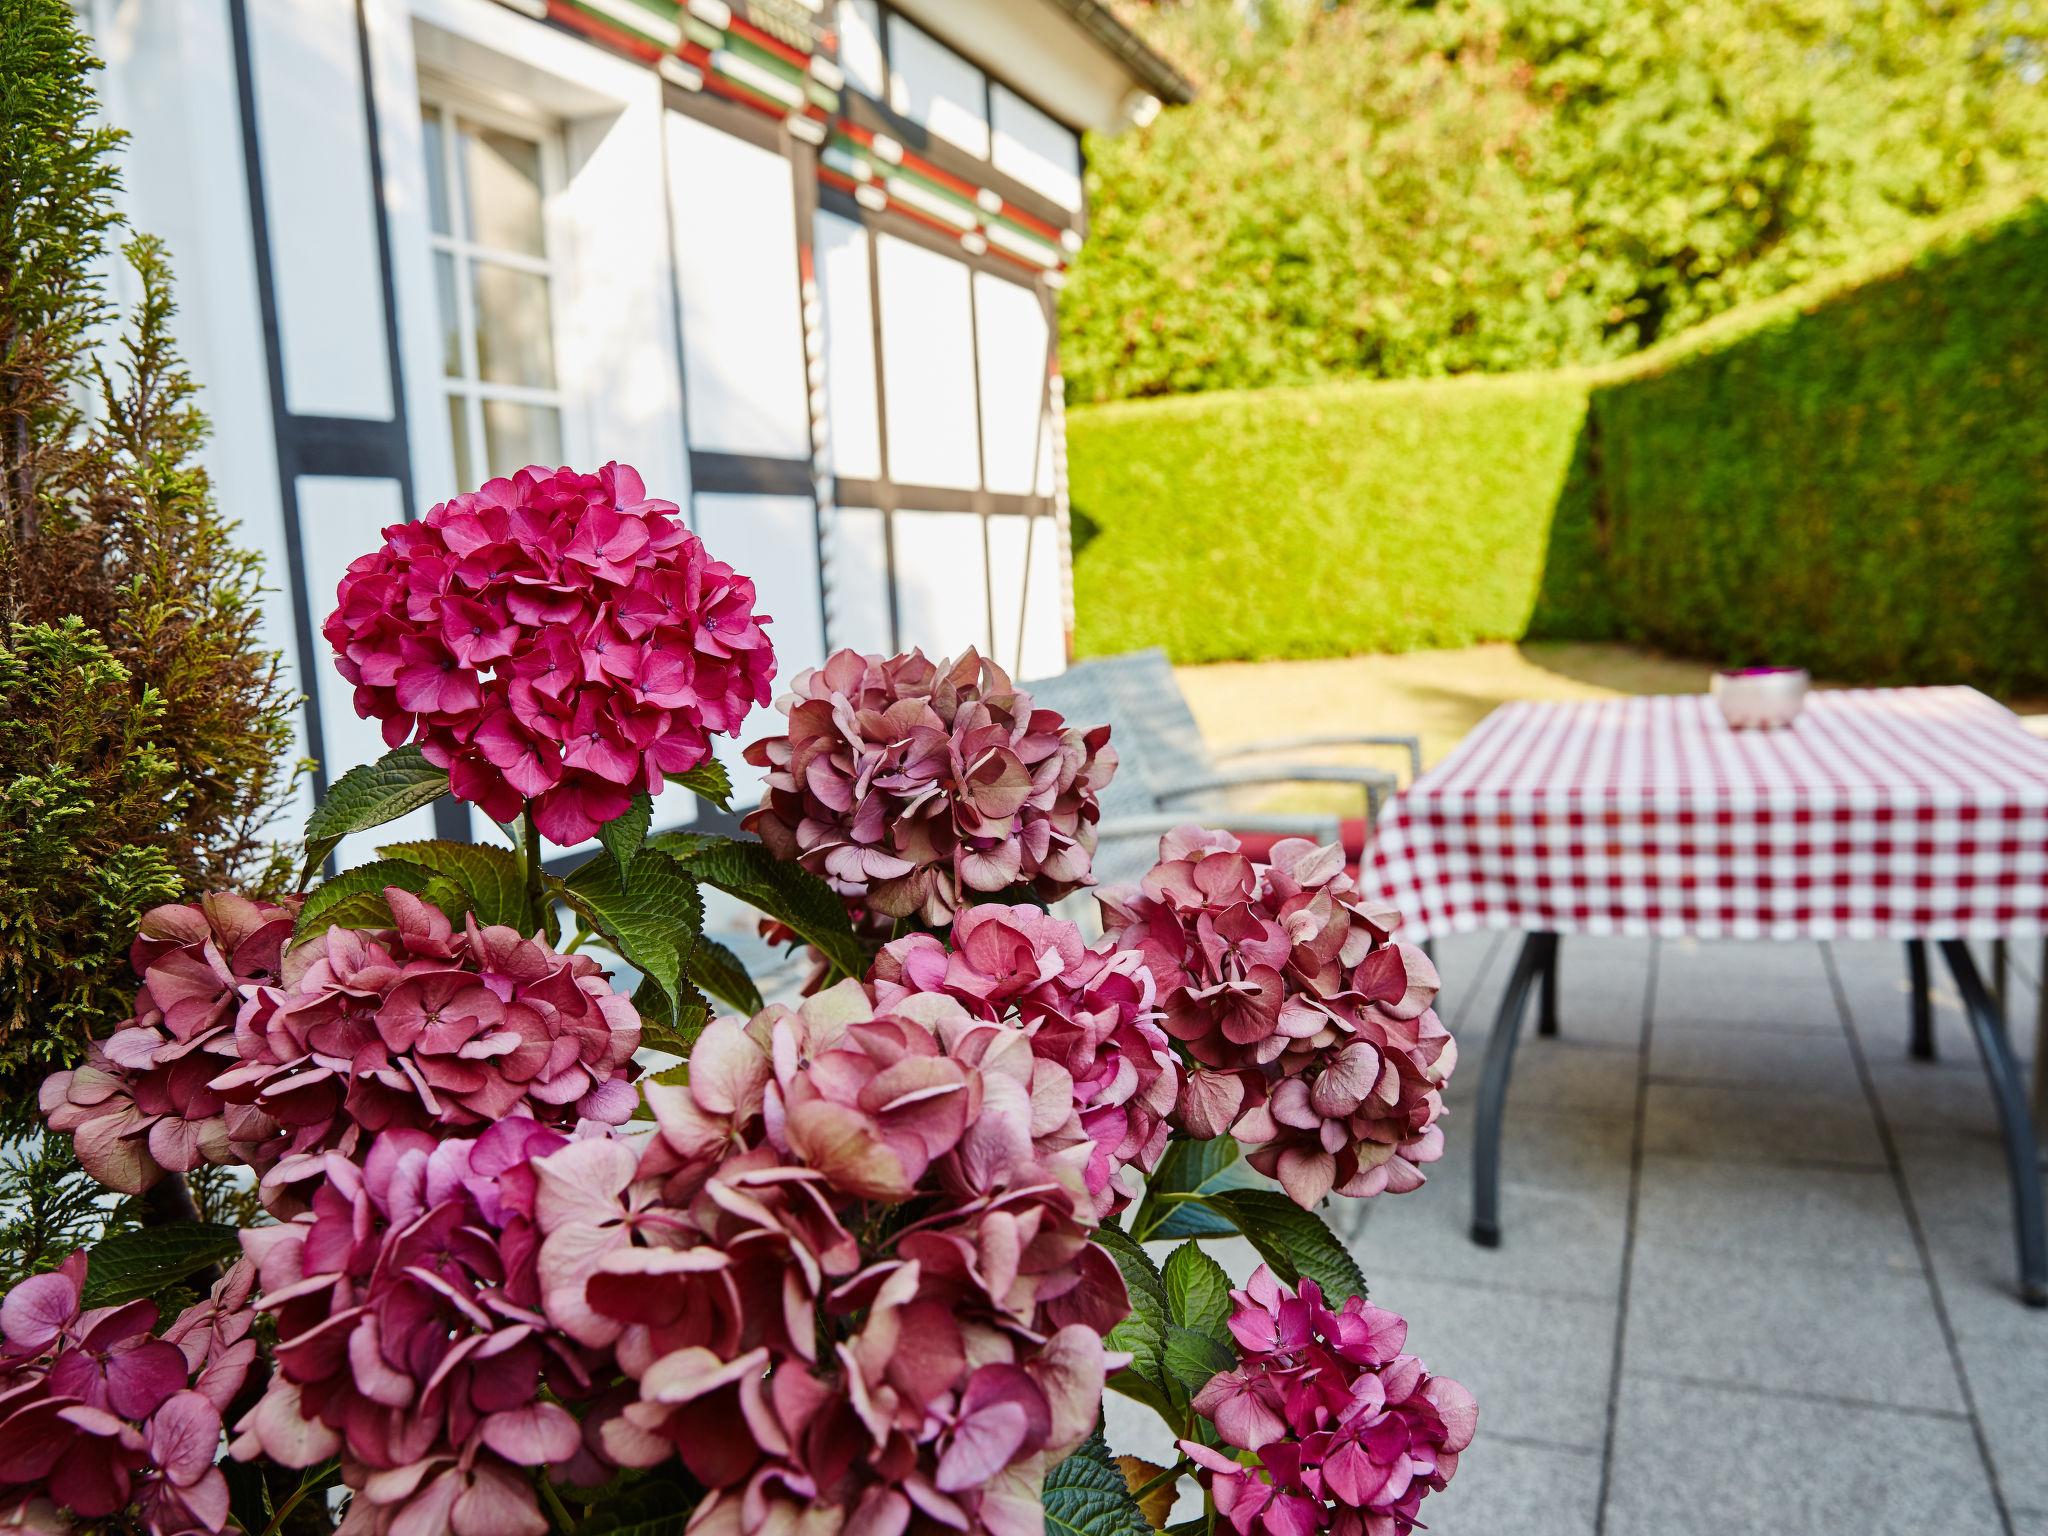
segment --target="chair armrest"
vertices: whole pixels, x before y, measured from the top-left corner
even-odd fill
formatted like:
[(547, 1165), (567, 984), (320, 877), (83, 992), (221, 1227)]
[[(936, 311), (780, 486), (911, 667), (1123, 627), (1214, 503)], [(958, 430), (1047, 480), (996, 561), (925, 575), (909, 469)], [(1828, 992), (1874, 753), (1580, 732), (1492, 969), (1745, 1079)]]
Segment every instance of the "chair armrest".
[(1229, 769), (1192, 779), (1184, 779), (1151, 786), (1154, 797), (1162, 806), (1197, 793), (1254, 785), (1324, 783), (1354, 785), (1363, 789), (1366, 822), (1375, 822), (1383, 799), (1398, 792), (1398, 780), (1392, 772), (1368, 766), (1296, 763)]
[(1314, 748), (1345, 746), (1383, 746), (1405, 749), (1409, 759), (1411, 780), (1420, 776), (1422, 770), (1420, 740), (1412, 735), (1365, 734), (1334, 734), (1274, 738), (1213, 750), (1211, 756), (1218, 761), (1282, 751), (1296, 751)]
[[(1320, 844), (1336, 843), (1341, 839), (1340, 819), (1333, 815), (1279, 812), (1243, 812), (1220, 817), (1232, 831), (1269, 833), (1310, 837)], [(1158, 837), (1191, 823), (1188, 813), (1158, 812), (1150, 814), (1122, 816), (1105, 819), (1096, 825), (1097, 840), (1139, 837)]]
[(1397, 789), (1398, 777), (1388, 770), (1359, 765), (1292, 763), (1227, 769), (1206, 775), (1151, 785), (1154, 796), (1163, 803), (1207, 791), (1262, 784), (1327, 783), (1358, 785), (1377, 792)]

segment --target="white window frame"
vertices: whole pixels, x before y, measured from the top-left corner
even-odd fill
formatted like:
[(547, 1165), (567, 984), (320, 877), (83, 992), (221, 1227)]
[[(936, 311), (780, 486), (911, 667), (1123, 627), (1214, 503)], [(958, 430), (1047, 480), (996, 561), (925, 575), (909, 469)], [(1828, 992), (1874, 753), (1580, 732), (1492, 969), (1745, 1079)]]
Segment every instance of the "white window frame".
[[(481, 402), (495, 400), (554, 409), (559, 425), (562, 462), (579, 464), (585, 456), (571, 393), (563, 381), (563, 338), (559, 320), (574, 277), (561, 256), (567, 239), (561, 202), (568, 180), (562, 123), (509, 97), (436, 72), (422, 71), (419, 78), (420, 108), (441, 116), (444, 184), (448, 192), (451, 225), (467, 225), (452, 119), (457, 118), (537, 143), (541, 164), (543, 257), (474, 244), (466, 227), (444, 235), (427, 221), (428, 244), (435, 258), (446, 255), (453, 260), (462, 373), (449, 376), (437, 347), (437, 394), (444, 431), (452, 431), (446, 402), (455, 395), (465, 399), (464, 420), (472, 479), (489, 471)], [(551, 388), (487, 382), (481, 378), (477, 352), (473, 277), (469, 264), (476, 258), (541, 276), (549, 286), (549, 355), (555, 382)], [(439, 285), (434, 290), (438, 324)]]

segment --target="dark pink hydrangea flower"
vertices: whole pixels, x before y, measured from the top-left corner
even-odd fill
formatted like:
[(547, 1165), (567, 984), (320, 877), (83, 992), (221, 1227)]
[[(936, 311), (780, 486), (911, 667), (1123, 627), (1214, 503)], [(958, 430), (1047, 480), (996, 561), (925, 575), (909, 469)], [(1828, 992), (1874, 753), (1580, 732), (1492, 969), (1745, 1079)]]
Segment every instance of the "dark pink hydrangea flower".
[(768, 770), (764, 802), (745, 821), (779, 857), (799, 861), (840, 891), (891, 917), (919, 915), (930, 925), (944, 925), (971, 896), (1024, 885), (1051, 901), (1088, 883), (1099, 810), (1097, 795), (1117, 765), (1106, 726), (1082, 733), (1020, 691), (999, 667), (970, 650), (956, 661), (930, 662), (918, 651), (885, 659), (842, 649), (817, 668), (798, 673), (782, 705), (789, 718), (788, 734), (750, 743), (746, 760)]
[(0, 1517), (9, 1529), (69, 1531), (70, 1520), (95, 1521), (126, 1513), (121, 1527), (163, 1536), (221, 1532), (228, 1514), (228, 1487), (216, 1465), (221, 1441), (221, 1413), (243, 1384), (256, 1353), (248, 1300), (254, 1271), (239, 1263), (160, 1337), (153, 1333), (158, 1311), (151, 1301), (83, 1310), (88, 1257), (79, 1251), (58, 1269), (18, 1283), (0, 1305)]
[(635, 791), (658, 792), (666, 775), (683, 773), (709, 759), (712, 734), (735, 734), (751, 706), (768, 703), (774, 661), (751, 581), (709, 556), (673, 503), (649, 497), (637, 472), (615, 462), (592, 474), (532, 467), (434, 507), (421, 521), (386, 528), (384, 545), (350, 564), (323, 630), (363, 717), (382, 720), (385, 741), (394, 747), (415, 736), (429, 760), (450, 770), (452, 793), (509, 822), (530, 801), (540, 832), (559, 845), (579, 843), (626, 809)]
[(107, 1041), (90, 1044), (84, 1065), (46, 1078), (38, 1101), (53, 1130), (72, 1133), (80, 1166), (108, 1188), (138, 1194), (168, 1170), (187, 1172), (203, 1163), (237, 1162), (233, 1141), (259, 1139), (268, 1132), (259, 1113), (228, 1103), (210, 1084), (232, 1052), (233, 1023), (245, 999), (259, 986), (278, 984), (298, 902), (266, 903), (218, 892), (191, 904), (162, 905), (144, 914), (129, 959), (142, 981), (133, 1016)]
[(1400, 1353), (1407, 1332), (1404, 1320), (1355, 1296), (1331, 1310), (1313, 1279), (1290, 1291), (1261, 1266), (1244, 1290), (1231, 1292), (1236, 1305), (1230, 1324), (1243, 1364), (1213, 1377), (1192, 1402), (1227, 1445), (1256, 1454), (1253, 1466), (1192, 1441), (1181, 1441), (1221, 1514), (1241, 1536), (1409, 1536), (1426, 1493), (1445, 1488), (1476, 1428), (1477, 1406), (1459, 1383), (1429, 1374), (1416, 1357)]
[[(189, 1038), (178, 1037), (172, 1013), (157, 1011), (161, 972), (193, 954), (190, 945), (150, 957), (138, 1015), (98, 1048), (86, 1067), (47, 1082), (41, 1099), (53, 1128), (72, 1131), (84, 1166), (109, 1187), (138, 1192), (170, 1169), (189, 1169), (202, 1157), (248, 1164), (262, 1172), (265, 1204), (282, 1213), (298, 1208), (297, 1182), (320, 1176), (320, 1154), (333, 1149), (352, 1156), (369, 1136), (396, 1126), (469, 1136), (517, 1111), (564, 1127), (586, 1118), (619, 1125), (632, 1114), (631, 1057), (639, 1042), (640, 1017), (593, 959), (559, 954), (508, 927), (467, 924), (458, 934), (441, 911), (400, 889), (385, 893), (399, 926), (380, 933), (334, 928), (293, 949), (266, 980), (239, 981), (204, 1007), (196, 980), (172, 1007), (189, 1007)], [(159, 932), (199, 909), (160, 909), (151, 919)], [(265, 955), (279, 921), (261, 928)]]
[(1160, 861), (1135, 889), (1102, 897), (1106, 928), (1118, 948), (1136, 952), (1159, 982), (1165, 1031), (1192, 1057), (1177, 1109), (1178, 1124), (1197, 1138), (1231, 1133), (1252, 1148), (1248, 1160), (1307, 1208), (1331, 1193), (1362, 1197), (1420, 1187), (1420, 1165), (1442, 1156), (1441, 1091), (1456, 1063), (1455, 1045), (1430, 1006), (1439, 986), (1435, 970), (1421, 950), (1392, 940), (1400, 914), (1363, 894), (1345, 872), (1341, 849), (1292, 838), (1275, 844), (1269, 865), (1254, 865), (1230, 834), (1187, 827), (1163, 837)]
[(1153, 978), (1134, 950), (1119, 950), (1108, 939), (1090, 948), (1076, 926), (1032, 906), (984, 904), (962, 910), (952, 924), (950, 949), (933, 935), (913, 935), (885, 946), (870, 976), (879, 1006), (894, 1007), (906, 997), (925, 993), (949, 996), (979, 1019), (1015, 1022), (1030, 1039), (1033, 1052), (1068, 1075), (1083, 1134), (1092, 1147), (1085, 1178), (1101, 1217), (1122, 1209), (1140, 1192), (1135, 1173), (1150, 1173), (1165, 1151), (1180, 1084), (1179, 1064), (1158, 1023)]
[(712, 1492), (690, 1520), (696, 1533), (851, 1529), (898, 1536), (912, 1523), (1040, 1536), (1042, 1474), (1092, 1430), (1111, 1356), (1101, 1338), (1129, 1309), (1119, 1273), (1088, 1237), (1096, 1218), (1083, 1176), (1088, 1153), (1064, 1074), (1036, 1055), (1016, 1025), (981, 1020), (944, 995), (910, 995), (881, 1012), (861, 984), (847, 981), (791, 1008), (711, 1024), (693, 1051), (688, 1086), (647, 1088), (658, 1129), (637, 1153), (622, 1141), (579, 1143), (537, 1162), (541, 1278), (548, 1318), (574, 1339), (610, 1346), (640, 1395), (600, 1429), (603, 1451), (622, 1466), (652, 1466), (674, 1455)]
[(610, 1471), (586, 1445), (584, 1424), (562, 1404), (588, 1401), (600, 1389), (607, 1362), (550, 1325), (540, 1309), (532, 1158), (569, 1146), (568, 1138), (524, 1116), (512, 1116), (472, 1141), (440, 1141), (422, 1130), (396, 1129), (377, 1137), (360, 1166), (336, 1152), (324, 1155), (311, 1209), (285, 1224), (246, 1230), (242, 1242), (261, 1274), (259, 1308), (276, 1319), (275, 1372), (263, 1397), (239, 1424), (234, 1456), (303, 1468), (339, 1455), (344, 1482), (355, 1491), (344, 1533), (452, 1531), (458, 1536), (544, 1536), (550, 1527), (537, 1506), (531, 1468), (579, 1485), (601, 1483)]

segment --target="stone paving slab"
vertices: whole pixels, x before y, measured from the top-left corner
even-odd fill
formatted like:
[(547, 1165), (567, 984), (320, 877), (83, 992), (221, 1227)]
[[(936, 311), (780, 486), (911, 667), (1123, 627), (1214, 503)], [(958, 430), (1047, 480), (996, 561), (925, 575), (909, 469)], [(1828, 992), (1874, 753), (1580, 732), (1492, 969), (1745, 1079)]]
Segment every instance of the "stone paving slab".
[[(1640, 1373), (1909, 1408), (1936, 1408), (1962, 1414), (1966, 1406), (1949, 1364), (1927, 1280), (1915, 1254), (1906, 1268), (1777, 1260), (1754, 1252), (1733, 1253), (1698, 1247), (1670, 1247), (1638, 1236), (1628, 1296), (1627, 1368)], [(1903, 1362), (1935, 1360), (1938, 1369), (1902, 1368)]]
[(1883, 1149), (1867, 1107), (1845, 1095), (1818, 1099), (1719, 1086), (1653, 1082), (1647, 1090), (1644, 1151), (1740, 1162), (1823, 1163), (1881, 1168), (1887, 1165)]
[(1985, 1480), (1973, 1433), (1966, 1419), (1835, 1404), (1722, 1387), (1625, 1376), (1619, 1396), (1604, 1536), (1727, 1536), (1734, 1532), (1792, 1536), (1994, 1536), (2003, 1528)]
[(1750, 1166), (1651, 1154), (1645, 1155), (1635, 1228), (1640, 1243), (1668, 1248), (1695, 1248), (1728, 1254), (1919, 1273), (1921, 1260), (1889, 1169)]
[(1605, 1440), (1615, 1306), (1611, 1298), (1560, 1295), (1449, 1281), (1391, 1269), (1382, 1261), (1368, 1276), (1374, 1301), (1403, 1315), (1411, 1324), (1406, 1347), (1436, 1371), (1462, 1382), (1481, 1404), (1481, 1432), (1598, 1453)]
[(1486, 1455), (1466, 1458), (1450, 1487), (1426, 1500), (1422, 1516), (1432, 1536), (1580, 1536), (1593, 1529), (1599, 1501), (1601, 1458), (1596, 1452), (1528, 1444), (1490, 1437)]

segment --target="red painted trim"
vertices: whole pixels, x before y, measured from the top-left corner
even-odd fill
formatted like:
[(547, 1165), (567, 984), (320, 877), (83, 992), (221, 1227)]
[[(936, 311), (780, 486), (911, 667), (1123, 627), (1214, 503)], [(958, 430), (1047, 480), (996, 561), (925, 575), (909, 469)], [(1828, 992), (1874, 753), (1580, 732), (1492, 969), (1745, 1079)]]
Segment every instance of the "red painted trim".
[(569, 5), (566, 0), (547, 0), (548, 17), (648, 64), (656, 64), (665, 51), (647, 40), (597, 19)]
[(735, 15), (732, 19), (728, 30), (745, 38), (751, 43), (777, 55), (786, 61), (808, 70), (809, 57), (800, 50), (775, 37), (749, 21)]

